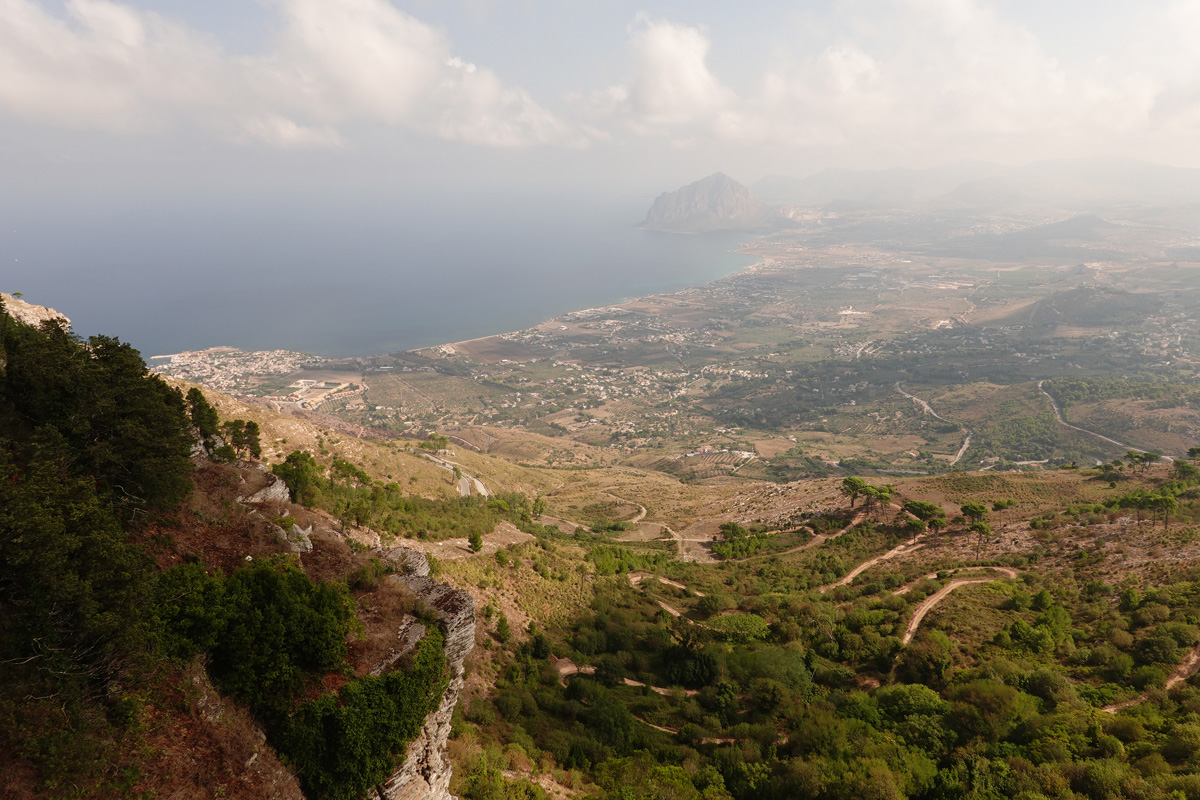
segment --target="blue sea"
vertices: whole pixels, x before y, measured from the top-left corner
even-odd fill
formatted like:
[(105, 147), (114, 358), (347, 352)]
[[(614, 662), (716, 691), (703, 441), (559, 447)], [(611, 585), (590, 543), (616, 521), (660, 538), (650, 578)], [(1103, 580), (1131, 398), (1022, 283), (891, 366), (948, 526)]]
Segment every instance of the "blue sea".
[(335, 357), (392, 352), (520, 329), (565, 312), (705, 283), (751, 264), (756, 259), (733, 251), (750, 237), (743, 234), (675, 235), (636, 230), (652, 198), (614, 198), (601, 201), (491, 199), (472, 202), (453, 198), (409, 203), (344, 202), (275, 204), (266, 209), (249, 203), (155, 204), (119, 203), (107, 206), (38, 203), (7, 212), (0, 243), (0, 291), (21, 291), (27, 301), (54, 307), (71, 317), (76, 333), (114, 335), (150, 356), (223, 345), (252, 350), (281, 348)]

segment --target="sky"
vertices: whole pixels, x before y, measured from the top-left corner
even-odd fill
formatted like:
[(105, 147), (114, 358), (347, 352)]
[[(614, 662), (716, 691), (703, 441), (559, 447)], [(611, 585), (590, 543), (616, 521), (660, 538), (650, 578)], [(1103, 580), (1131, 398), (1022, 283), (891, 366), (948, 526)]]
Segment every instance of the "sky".
[(503, 194), (518, 185), (531, 191), (654, 194), (721, 169), (748, 184), (765, 174), (803, 176), (827, 167), (919, 167), (966, 159), (1018, 164), (1051, 157), (1124, 156), (1181, 166), (1200, 166), (1200, 0), (1123, 2), (1096, 0), (823, 0), (737, 4), (712, 0), (642, 3), (619, 0), (138, 0), (0, 0), (0, 162), (10, 190), (48, 196), (94, 192), (227, 194), (269, 183), (293, 194), (405, 183), (415, 192), (445, 188)]
[[(125, 335), (150, 352), (223, 344), (275, 348), (304, 340), (316, 352), (370, 352), (474, 335), (486, 324), (505, 331), (579, 306), (711, 278), (721, 253), (701, 264), (693, 252), (629, 233), (657, 195), (721, 170), (747, 185), (767, 175), (803, 177), (827, 168), (920, 168), (967, 160), (1019, 165), (1047, 159), (1118, 157), (1200, 168), (1200, 0), (800, 0), (735, 3), (714, 0), (0, 0), (0, 288), (67, 312), (80, 332)], [(378, 335), (358, 335), (367, 314)], [(658, 276), (655, 258), (675, 264)]]

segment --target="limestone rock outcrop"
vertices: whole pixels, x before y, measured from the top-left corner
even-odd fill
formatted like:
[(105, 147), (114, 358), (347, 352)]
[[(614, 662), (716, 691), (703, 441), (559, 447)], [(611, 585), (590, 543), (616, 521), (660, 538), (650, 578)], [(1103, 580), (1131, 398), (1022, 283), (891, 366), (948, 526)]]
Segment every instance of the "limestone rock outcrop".
[[(475, 644), (475, 603), (469, 593), (429, 578), (429, 566), (424, 554), (404, 548), (395, 548), (383, 554), (388, 560), (401, 565), (406, 572), (392, 577), (408, 586), (418, 599), (436, 612), (439, 626), (444, 636), (444, 651), (450, 678), (448, 687), (438, 708), (427, 716), (420, 734), (409, 744), (405, 760), (391, 778), (368, 796), (374, 800), (452, 800), (449, 790), (451, 767), (446, 753), (453, 711), (465, 682), (465, 661)], [(399, 630), (397, 648), (371, 672), (377, 674), (388, 671), (407, 652), (416, 646), (426, 631), (423, 624), (411, 617)]]
[(261, 489), (246, 497), (238, 497), (239, 502), (253, 504), (280, 504), (287, 503), (290, 499), (288, 488), (285, 482), (277, 476), (267, 472), (268, 484)]
[(17, 320), (25, 324), (36, 327), (47, 321), (58, 321), (67, 326), (71, 325), (68, 317), (54, 309), (28, 303), (7, 293), (0, 292), (0, 297), (3, 301), (5, 311)]

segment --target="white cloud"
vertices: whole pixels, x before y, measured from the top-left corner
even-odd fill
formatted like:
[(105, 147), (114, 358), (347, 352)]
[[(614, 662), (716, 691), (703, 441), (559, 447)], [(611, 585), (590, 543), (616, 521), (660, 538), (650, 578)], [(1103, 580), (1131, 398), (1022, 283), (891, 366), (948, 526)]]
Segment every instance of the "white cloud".
[(1030, 30), (1002, 14), (985, 0), (891, 0), (885, 3), (841, 3), (838, 24), (819, 50), (799, 52), (786, 47), (755, 84), (732, 90), (708, 67), (709, 40), (702, 29), (638, 16), (630, 30), (632, 79), (590, 96), (591, 124), (694, 147), (703, 141), (714, 147), (771, 145), (786, 148), (891, 152), (904, 160), (965, 157), (1016, 158), (1135, 150), (1150, 158), (1157, 143), (1181, 143), (1198, 132), (1200, 104), (1200, 0), (1181, 1), (1167, 15), (1146, 13), (1144, 29), (1130, 32), (1130, 46), (1094, 59), (1060, 59)]
[[(1200, 0), (1182, 0), (1126, 14), (1121, 46), (1088, 55), (1081, 45), (1065, 56), (1016, 20), (998, 0), (833, 0), (833, 11), (799, 31), (764, 31), (758, 73), (725, 76), (712, 62), (713, 45), (728, 45), (718, 16), (710, 28), (639, 14), (627, 26), (628, 76), (598, 91), (571, 93), (578, 119), (565, 121), (484, 64), (474, 64), (455, 51), (444, 31), (398, 9), (391, 0), (263, 0), (277, 17), (274, 35), (259, 53), (231, 56), (215, 39), (135, 5), (143, 0), (0, 0), (0, 114), (43, 125), (123, 132), (201, 130), (228, 140), (287, 148), (353, 146), (355, 126), (384, 126), (425, 136), (490, 146), (563, 145), (604, 142), (623, 149), (631, 142), (717, 153), (739, 148), (742, 154), (802, 152), (883, 154), (883, 162), (928, 161), (968, 156), (1001, 159), (1112, 152), (1195, 163), (1194, 144), (1200, 125)], [(582, 67), (568, 62), (543, 65), (559, 75)]]
[(479, 144), (505, 146), (575, 143), (566, 126), (521, 88), (507, 85), (493, 72), (456, 58), (443, 34), (382, 0), (276, 0), (274, 6), (282, 20), (278, 37), (268, 52), (248, 57), (229, 57), (217, 44), (155, 14), (109, 0), (68, 0), (66, 20), (53, 16), (31, 0), (0, 0), (0, 110), (36, 123), (140, 132), (178, 125), (206, 127), (226, 136), (284, 147), (341, 146), (342, 138), (334, 126), (359, 123), (385, 124), (432, 136)]
[(733, 93), (719, 83), (709, 70), (706, 63), (709, 41), (700, 29), (652, 20), (642, 14), (631, 30), (635, 77), (628, 87), (619, 91), (634, 119), (652, 125), (677, 125), (701, 121), (726, 109), (734, 99)]
[(243, 139), (255, 141), (272, 146), (284, 149), (341, 147), (344, 143), (339, 133), (330, 127), (315, 128), (301, 125), (290, 119), (276, 114), (266, 114), (242, 121)]
[(211, 87), (220, 75), (213, 72), (214, 48), (157, 16), (103, 0), (69, 0), (66, 21), (53, 16), (27, 0), (0, 0), (0, 107), (24, 119), (58, 125), (115, 130), (138, 130), (159, 126), (181, 106), (207, 107), (212, 102)]
[[(632, 77), (629, 82), (610, 86), (585, 97), (573, 97), (585, 113), (602, 126), (605, 119), (623, 121), (638, 135), (664, 134), (673, 146), (684, 148), (695, 147), (705, 137), (727, 138), (743, 124), (736, 109), (738, 98), (734, 92), (720, 83), (706, 65), (710, 42), (702, 29), (654, 19), (640, 13), (629, 28)], [(611, 138), (592, 135), (593, 140)]]

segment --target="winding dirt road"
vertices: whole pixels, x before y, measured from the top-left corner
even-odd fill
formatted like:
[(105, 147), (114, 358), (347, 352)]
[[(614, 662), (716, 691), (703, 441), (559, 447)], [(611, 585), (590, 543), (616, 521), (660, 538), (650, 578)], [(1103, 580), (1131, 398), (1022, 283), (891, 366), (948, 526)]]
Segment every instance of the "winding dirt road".
[[(902, 382), (897, 382), (895, 385), (896, 390), (905, 397), (911, 400), (917, 405), (922, 408), (925, 413), (937, 419), (950, 424), (960, 425), (961, 424), (945, 418), (935, 412), (928, 402), (905, 391)], [(964, 427), (966, 435), (962, 445), (950, 463), (951, 467), (961, 460), (969, 448), (972, 440), (972, 433), (970, 429)]]
[(758, 553), (738, 559), (732, 559), (733, 562), (739, 563), (761, 558), (765, 558), (773, 556), (782, 556), (804, 551), (845, 534), (866, 517), (866, 512), (861, 510), (853, 515), (849, 523), (844, 527), (833, 533), (827, 534), (818, 534), (808, 541), (784, 551), (776, 552)]
[(818, 588), (819, 592), (823, 594), (830, 589), (849, 584), (853, 579), (866, 570), (877, 564), (903, 554), (914, 551), (923, 546), (919, 539), (904, 543), (889, 551), (866, 561), (853, 569), (837, 581)]
[[(688, 586), (680, 582), (643, 572), (630, 572), (628, 576), (629, 581), (632, 586), (636, 587), (647, 579), (652, 577), (657, 579), (660, 583), (674, 587), (685, 591), (690, 590)], [(695, 595), (699, 597), (705, 596), (704, 593), (698, 590), (692, 590)]]
[[(902, 644), (907, 645), (912, 641), (924, 617), (953, 591), (961, 586), (978, 583), (988, 583), (999, 579), (994, 577), (979, 577), (953, 580), (934, 594), (925, 599), (916, 609), (901, 640)], [(1017, 571), (1008, 568), (996, 567), (989, 568), (1001, 572), (1006, 578), (1017, 578)]]
[[(1189, 652), (1185, 658), (1166, 681), (1165, 688), (1169, 689), (1187, 679), (1200, 670), (1200, 644), (1196, 644)], [(1108, 713), (1113, 714), (1142, 702), (1146, 699), (1147, 694), (1143, 693), (1132, 699), (1103, 707), (1099, 710)]]
[[(556, 662), (555, 667), (559, 675), (560, 683), (565, 685), (565, 678), (573, 674), (594, 675), (596, 667), (588, 666), (580, 667), (569, 659), (563, 658)], [(623, 683), (628, 686), (635, 687), (646, 687), (663, 696), (669, 696), (677, 692), (681, 692), (688, 696), (694, 696), (700, 693), (696, 689), (674, 689), (649, 685), (630, 678), (624, 678)]]

